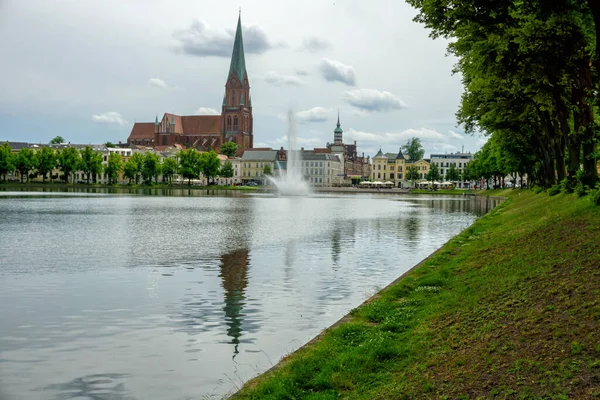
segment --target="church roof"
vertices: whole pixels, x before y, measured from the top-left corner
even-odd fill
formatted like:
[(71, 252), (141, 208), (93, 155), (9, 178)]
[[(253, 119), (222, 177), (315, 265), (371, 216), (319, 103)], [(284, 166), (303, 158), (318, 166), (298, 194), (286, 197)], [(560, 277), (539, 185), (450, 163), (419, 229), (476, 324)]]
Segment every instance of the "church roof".
[(195, 115), (193, 116), (182, 116), (181, 119), (183, 127), (183, 133), (188, 134), (204, 134), (208, 133), (219, 134), (221, 126), (221, 115)]
[(150, 123), (142, 122), (136, 122), (133, 126), (132, 130), (130, 134), (129, 139), (154, 139), (155, 128), (155, 124), (151, 122)]
[(234, 43), (228, 79), (231, 78), (232, 74), (235, 73), (240, 81), (244, 81), (243, 80), (246, 74), (245, 57), (243, 43), (241, 21), (241, 14), (238, 19), (238, 21)]

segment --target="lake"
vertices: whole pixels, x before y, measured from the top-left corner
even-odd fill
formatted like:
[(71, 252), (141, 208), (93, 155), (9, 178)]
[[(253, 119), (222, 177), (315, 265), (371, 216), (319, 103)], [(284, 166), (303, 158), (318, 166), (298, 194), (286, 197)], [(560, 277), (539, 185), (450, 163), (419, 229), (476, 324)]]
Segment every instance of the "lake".
[(498, 202), (487, 198), (372, 194), (281, 197), (266, 193), (230, 192), (151, 192), (156, 195), (115, 194), (94, 190), (98, 193), (0, 192), (0, 400), (28, 400), (176, 400), (220, 398), (292, 352), (444, 244)]

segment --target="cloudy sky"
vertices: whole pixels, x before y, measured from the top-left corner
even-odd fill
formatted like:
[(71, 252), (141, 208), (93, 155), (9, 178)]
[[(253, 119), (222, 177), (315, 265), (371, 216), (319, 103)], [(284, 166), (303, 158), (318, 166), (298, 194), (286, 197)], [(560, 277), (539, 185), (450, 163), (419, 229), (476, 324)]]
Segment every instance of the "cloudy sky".
[(460, 77), (450, 74), (455, 59), (446, 56), (446, 42), (429, 38), (427, 30), (411, 21), (416, 12), (401, 0), (305, 0), (301, 1), (251, 0), (0, 0), (0, 48), (2, 52), (2, 77), (0, 81), (0, 140), (47, 142), (57, 134), (74, 143), (125, 142), (134, 122), (150, 121), (168, 111), (183, 115), (219, 113), (233, 44), (234, 31), (241, 5), (244, 42), (253, 104), (255, 145), (278, 148), (286, 143), (287, 124), (286, 115), (290, 107), (295, 111), (299, 141), (304, 148), (323, 147), (332, 140), (338, 108), (346, 142), (357, 140), (360, 151), (372, 156), (381, 147), (384, 152), (394, 152), (412, 136), (421, 138), (428, 156), (431, 152), (476, 151), (483, 142), (483, 138), (464, 135), (454, 116), (462, 90)]

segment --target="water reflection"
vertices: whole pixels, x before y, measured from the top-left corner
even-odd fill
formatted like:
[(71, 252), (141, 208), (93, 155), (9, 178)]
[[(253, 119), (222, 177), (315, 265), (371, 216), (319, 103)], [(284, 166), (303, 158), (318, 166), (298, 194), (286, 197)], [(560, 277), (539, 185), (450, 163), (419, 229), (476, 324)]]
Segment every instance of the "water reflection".
[(54, 396), (52, 400), (88, 399), (86, 400), (136, 400), (135, 397), (131, 396), (125, 388), (124, 382), (118, 382), (130, 376), (126, 374), (110, 373), (108, 374), (96, 374), (80, 377), (66, 383), (49, 385), (40, 390), (49, 391), (58, 391), (59, 393)]
[(231, 339), (229, 343), (234, 344), (234, 358), (239, 352), (238, 348), (242, 334), (243, 310), (245, 303), (245, 291), (248, 284), (249, 254), (248, 249), (242, 249), (228, 254), (224, 254), (221, 258), (222, 264), (221, 264), (219, 277), (221, 278), (225, 299), (223, 310), (225, 313), (227, 329), (227, 334)]

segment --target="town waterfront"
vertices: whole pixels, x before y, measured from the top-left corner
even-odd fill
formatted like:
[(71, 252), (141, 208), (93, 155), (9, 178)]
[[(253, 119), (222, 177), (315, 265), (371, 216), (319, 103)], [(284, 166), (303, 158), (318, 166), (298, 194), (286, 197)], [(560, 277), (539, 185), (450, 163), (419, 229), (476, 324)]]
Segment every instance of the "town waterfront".
[(336, 195), (319, 194), (307, 197), (278, 197), (268, 193), (220, 192), (216, 195), (178, 193), (174, 196), (155, 195), (109, 194), (98, 189), (96, 193), (0, 192), (0, 248), (5, 249), (0, 274), (0, 379), (1, 395), (27, 400), (91, 398), (104, 399), (197, 399), (221, 396), (276, 363), (284, 355), (293, 351), (445, 243), (497, 203), (493, 199), (436, 196)]

